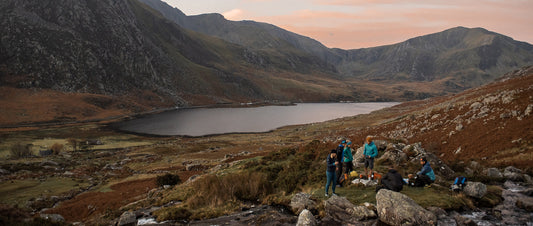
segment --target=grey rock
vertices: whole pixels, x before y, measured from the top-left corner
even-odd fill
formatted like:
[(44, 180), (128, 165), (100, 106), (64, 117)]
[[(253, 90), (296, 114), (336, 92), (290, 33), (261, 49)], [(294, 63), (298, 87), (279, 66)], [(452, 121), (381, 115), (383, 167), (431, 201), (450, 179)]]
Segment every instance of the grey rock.
[(63, 216), (59, 214), (40, 214), (40, 216), (41, 218), (50, 220), (54, 222), (65, 222), (65, 220)]
[(523, 181), (524, 179), (521, 170), (516, 168), (512, 166), (508, 166), (510, 167), (506, 167), (503, 174), (506, 179), (513, 181)]
[(376, 218), (376, 214), (370, 207), (364, 206), (356, 206), (349, 201), (344, 197), (337, 196), (333, 196), (324, 202), (324, 206), (327, 218), (331, 218), (333, 221), (338, 222), (344, 225), (347, 224), (359, 224), (361, 220)]
[(312, 213), (309, 210), (305, 209), (299, 214), (298, 219), (297, 226), (316, 226), (317, 224), (316, 220)]
[(305, 209), (313, 211), (316, 211), (316, 202), (310, 199), (311, 195), (310, 194), (302, 193), (298, 193), (293, 196), (291, 200), (290, 205), (292, 212), (296, 214), (297, 215), (299, 214)]
[(487, 193), (487, 189), (486, 185), (480, 182), (475, 182), (467, 181), (463, 191), (466, 195), (471, 197), (480, 198), (484, 196)]
[(118, 226), (133, 226), (137, 224), (136, 213), (129, 211), (125, 211), (120, 217), (118, 224)]
[(437, 218), (435, 214), (423, 208), (407, 196), (401, 193), (383, 189), (381, 189), (376, 195), (377, 209), (379, 218), (381, 221), (390, 225), (437, 225)]

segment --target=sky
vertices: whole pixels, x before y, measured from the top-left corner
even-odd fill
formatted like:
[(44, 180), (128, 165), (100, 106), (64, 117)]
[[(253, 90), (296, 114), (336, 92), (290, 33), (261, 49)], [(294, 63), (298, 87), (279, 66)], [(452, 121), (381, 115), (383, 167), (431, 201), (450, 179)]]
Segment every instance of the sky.
[(209, 13), (218, 13), (223, 15), (226, 19), (235, 21), (250, 20), (269, 23), (298, 34), (312, 38), (331, 48), (353, 49), (380, 46), (402, 42), (410, 38), (443, 31), (447, 29), (459, 26), (472, 28), (479, 27), (508, 36), (516, 40), (533, 44), (533, 0), (162, 0), (179, 9), (187, 15), (195, 15)]

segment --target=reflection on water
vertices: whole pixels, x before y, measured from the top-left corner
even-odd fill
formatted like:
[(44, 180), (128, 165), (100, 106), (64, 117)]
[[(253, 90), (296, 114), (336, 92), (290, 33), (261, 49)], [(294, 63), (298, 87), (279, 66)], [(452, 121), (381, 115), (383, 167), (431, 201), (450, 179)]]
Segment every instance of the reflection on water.
[(283, 126), (321, 122), (343, 117), (369, 113), (372, 111), (399, 104), (395, 102), (383, 102), (379, 103), (305, 103), (288, 106), (270, 106), (246, 108), (209, 108), (179, 109), (149, 116), (142, 118), (129, 121), (118, 124), (118, 128), (128, 131), (147, 134), (162, 135), (175, 135), (198, 136), (228, 133), (266, 132)]

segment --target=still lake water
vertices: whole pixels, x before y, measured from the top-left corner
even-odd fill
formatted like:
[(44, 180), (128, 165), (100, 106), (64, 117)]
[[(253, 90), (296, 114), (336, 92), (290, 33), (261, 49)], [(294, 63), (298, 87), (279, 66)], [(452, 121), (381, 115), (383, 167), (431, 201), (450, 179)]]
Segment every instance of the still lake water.
[(398, 104), (397, 102), (383, 102), (373, 103), (301, 103), (289, 106), (270, 106), (238, 108), (204, 108), (178, 109), (119, 123), (117, 127), (122, 130), (139, 133), (158, 135), (171, 135), (200, 136), (217, 134), (232, 133), (267, 132), (283, 126), (313, 123), (326, 121), (338, 118), (363, 114)]

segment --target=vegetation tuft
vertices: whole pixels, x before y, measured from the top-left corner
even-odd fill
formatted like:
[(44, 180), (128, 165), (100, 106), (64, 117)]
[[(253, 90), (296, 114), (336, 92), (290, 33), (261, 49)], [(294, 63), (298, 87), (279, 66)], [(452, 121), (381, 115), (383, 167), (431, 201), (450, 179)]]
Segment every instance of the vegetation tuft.
[(21, 143), (15, 143), (11, 148), (11, 156), (14, 158), (19, 158), (28, 157), (32, 155), (31, 149), (31, 145), (25, 145)]
[(178, 175), (168, 173), (166, 174), (161, 176), (157, 176), (156, 181), (157, 186), (160, 187), (164, 186), (165, 185), (175, 185), (181, 182), (181, 181)]

